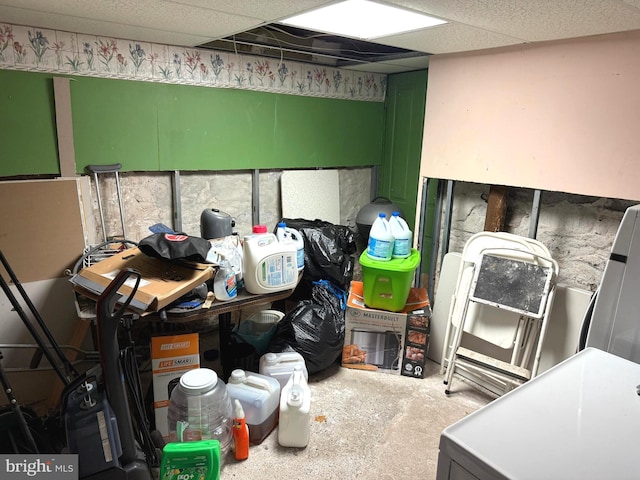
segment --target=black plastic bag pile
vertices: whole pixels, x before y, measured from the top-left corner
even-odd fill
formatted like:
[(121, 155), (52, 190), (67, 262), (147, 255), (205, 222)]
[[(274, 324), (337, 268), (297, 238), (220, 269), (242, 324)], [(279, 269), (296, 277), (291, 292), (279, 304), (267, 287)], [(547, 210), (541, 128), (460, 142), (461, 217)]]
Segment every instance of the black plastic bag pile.
[(317, 373), (327, 368), (341, 356), (345, 332), (344, 311), (346, 307), (346, 291), (326, 280), (321, 280), (313, 284), (311, 299), (301, 301), (279, 322), (275, 333), (269, 347), (270, 351), (275, 353), (293, 350), (301, 354), (304, 359), (309, 374)]
[(283, 219), (287, 226), (299, 231), (303, 238), (305, 255), (305, 265), (303, 275), (291, 298), (295, 300), (311, 298), (313, 282), (320, 280), (328, 280), (348, 292), (352, 280), (355, 262), (355, 255), (357, 248), (354, 232), (347, 227), (320, 220), (290, 219)]

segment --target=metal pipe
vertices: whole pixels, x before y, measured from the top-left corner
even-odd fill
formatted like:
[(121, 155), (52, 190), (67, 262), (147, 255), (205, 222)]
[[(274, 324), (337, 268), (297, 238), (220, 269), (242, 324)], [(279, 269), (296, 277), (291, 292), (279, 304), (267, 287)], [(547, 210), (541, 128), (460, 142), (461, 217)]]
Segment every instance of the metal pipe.
[(0, 251), (0, 260), (37, 322), (39, 326), (47, 338), (52, 348), (58, 356), (58, 360), (64, 365), (67, 373), (64, 373), (49, 350), (37, 331), (31, 323), (16, 298), (11, 291), (4, 277), (0, 274), (0, 282), (3, 290), (32, 336), (42, 348), (43, 352), (58, 374), (65, 385), (69, 383), (69, 375), (78, 376), (77, 372), (63, 353), (49, 329), (25, 291), (1, 250)]
[(253, 225), (258, 225), (260, 222), (260, 218), (259, 209), (260, 205), (259, 198), (259, 169), (254, 169), (252, 173), (252, 219)]
[(539, 220), (540, 210), (541, 194), (541, 190), (534, 190), (534, 196), (532, 204), (532, 208), (530, 221), (529, 234), (528, 233), (529, 238), (535, 239), (537, 236), (537, 232)]
[(173, 213), (173, 227), (174, 231), (178, 232), (182, 232), (182, 222), (181, 201), (180, 178), (180, 170), (175, 170), (172, 175), (173, 197), (172, 195)]
[(127, 238), (125, 227), (124, 213), (122, 199), (121, 190), (118, 170), (114, 171), (116, 184), (117, 193), (119, 208), (120, 218), (121, 222), (123, 239)]

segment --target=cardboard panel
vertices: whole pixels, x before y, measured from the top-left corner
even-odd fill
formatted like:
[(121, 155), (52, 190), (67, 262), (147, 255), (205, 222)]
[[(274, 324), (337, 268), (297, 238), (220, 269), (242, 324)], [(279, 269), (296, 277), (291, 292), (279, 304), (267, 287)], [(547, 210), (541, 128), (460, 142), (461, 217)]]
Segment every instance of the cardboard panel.
[[(83, 269), (71, 279), (75, 289), (81, 293), (99, 297), (122, 269), (130, 269), (140, 273), (141, 277), (139, 285), (130, 307), (140, 313), (158, 311), (212, 277), (215, 271), (213, 265), (182, 262), (173, 262), (148, 256), (143, 253), (137, 248), (131, 248)], [(130, 294), (135, 285), (135, 277), (130, 277), (119, 290), (124, 295)]]
[(2, 182), (0, 189), (0, 248), (21, 283), (63, 277), (65, 269), (71, 268), (83, 252), (84, 246), (81, 215), (75, 178), (38, 181)]

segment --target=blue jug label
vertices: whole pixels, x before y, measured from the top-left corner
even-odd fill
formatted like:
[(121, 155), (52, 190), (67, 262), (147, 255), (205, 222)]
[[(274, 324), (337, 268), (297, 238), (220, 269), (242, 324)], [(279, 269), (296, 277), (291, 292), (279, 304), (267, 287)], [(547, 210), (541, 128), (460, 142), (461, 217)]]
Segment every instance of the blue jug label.
[(411, 247), (408, 239), (395, 239), (393, 250), (393, 256), (399, 256), (403, 257), (408, 256), (411, 252)]
[(304, 266), (304, 249), (298, 249), (297, 252), (297, 267), (298, 269), (302, 269)]
[(284, 285), (295, 283), (298, 274), (296, 264), (296, 260), (293, 255), (288, 254), (271, 256), (262, 262), (259, 280), (264, 285), (270, 287), (278, 287)]
[(385, 260), (390, 258), (390, 253), (393, 247), (392, 243), (388, 241), (374, 238), (370, 238), (368, 245), (368, 252), (369, 256), (376, 258)]

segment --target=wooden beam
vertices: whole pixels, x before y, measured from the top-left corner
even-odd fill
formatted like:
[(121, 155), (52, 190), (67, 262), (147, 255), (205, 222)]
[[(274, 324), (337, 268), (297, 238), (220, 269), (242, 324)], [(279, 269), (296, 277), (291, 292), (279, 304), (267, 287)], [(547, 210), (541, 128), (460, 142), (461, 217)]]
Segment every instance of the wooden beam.
[(508, 188), (504, 186), (491, 186), (489, 194), (484, 229), (485, 231), (494, 232), (503, 231), (506, 217)]

